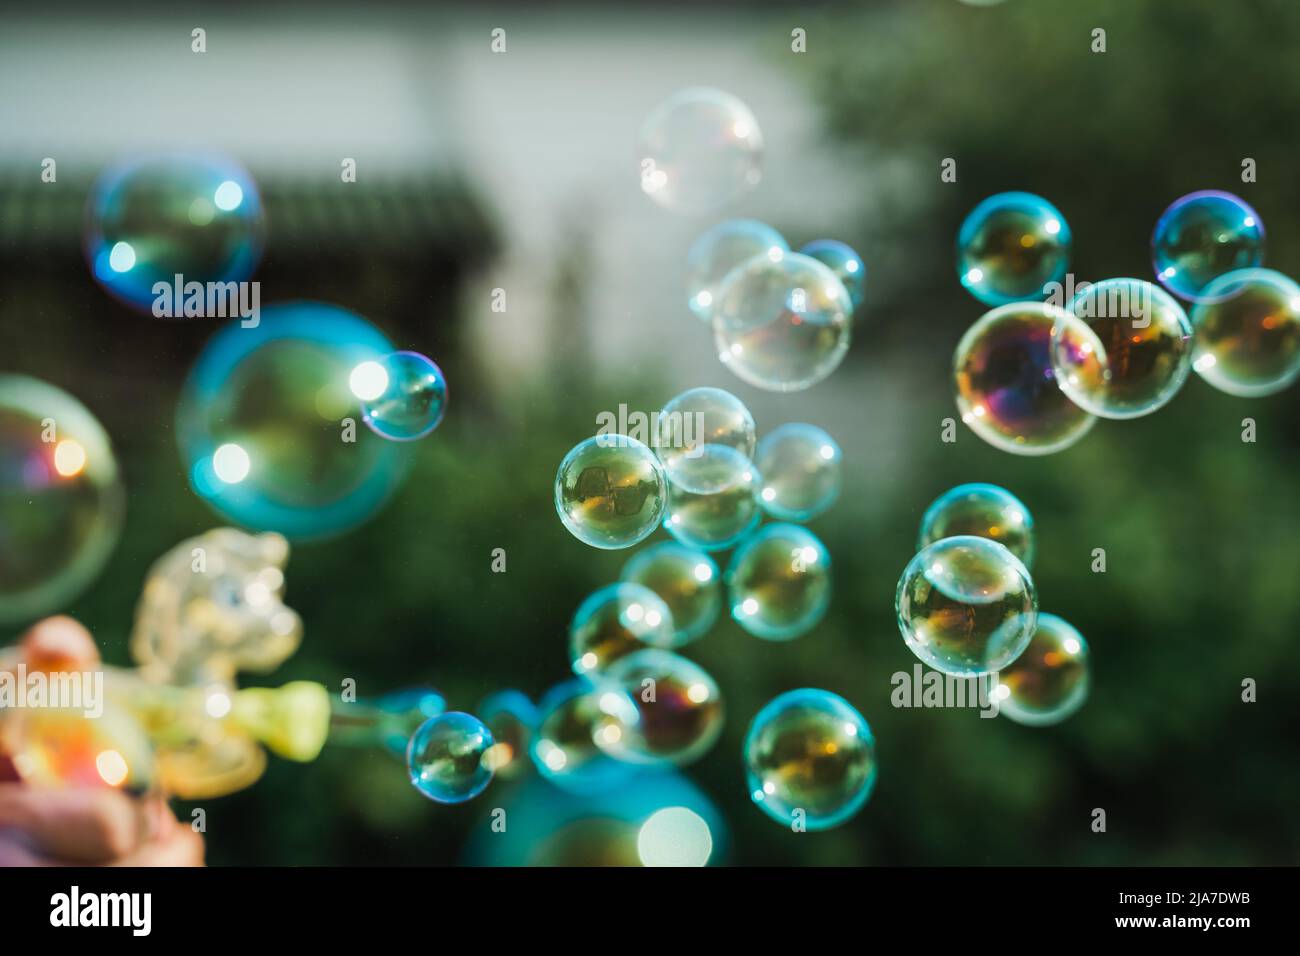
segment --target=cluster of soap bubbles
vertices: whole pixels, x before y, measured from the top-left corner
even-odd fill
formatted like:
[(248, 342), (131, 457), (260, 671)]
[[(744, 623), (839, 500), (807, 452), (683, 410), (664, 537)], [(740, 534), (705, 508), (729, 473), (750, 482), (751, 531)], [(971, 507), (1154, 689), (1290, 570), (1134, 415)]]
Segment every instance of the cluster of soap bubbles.
[(743, 381), (766, 390), (785, 392), (804, 390), (826, 378), (840, 365), (849, 347), (853, 312), (862, 300), (866, 265), (849, 246), (834, 240), (817, 240), (794, 252), (776, 229), (752, 219), (727, 220), (705, 231), (693, 244), (687, 256), (687, 304), (692, 313), (712, 326), (720, 360)]
[(899, 578), (895, 606), (898, 625), (906, 645), (925, 664), (945, 674), (963, 678), (998, 674), (999, 686), (994, 690), (1001, 713), (1022, 724), (1043, 725), (1062, 721), (1083, 706), (1088, 686), (1088, 644), (1074, 628), (1055, 615), (1039, 614), (1037, 591), (1029, 569), (1035, 554), (1034, 522), (1028, 508), (1008, 490), (989, 484), (962, 484), (944, 493), (929, 506), (922, 517), (917, 552)]
[[(1171, 401), (1193, 369), (1210, 385), (1235, 396), (1260, 396), (1280, 391), (1300, 377), (1300, 285), (1278, 272), (1262, 268), (1265, 230), (1257, 213), (1240, 198), (1226, 192), (1202, 191), (1177, 199), (1158, 220), (1151, 243), (1156, 284), (1139, 278), (1112, 278), (1094, 284), (1066, 282), (1073, 237), (1064, 216), (1044, 198), (1023, 192), (997, 194), (979, 204), (961, 225), (956, 242), (959, 281), (979, 301), (993, 307), (964, 333), (954, 355), (955, 394), (961, 417), (985, 442), (1021, 455), (1045, 455), (1074, 445), (1099, 418), (1124, 419), (1150, 414)], [(1178, 299), (1191, 303), (1190, 317)]]

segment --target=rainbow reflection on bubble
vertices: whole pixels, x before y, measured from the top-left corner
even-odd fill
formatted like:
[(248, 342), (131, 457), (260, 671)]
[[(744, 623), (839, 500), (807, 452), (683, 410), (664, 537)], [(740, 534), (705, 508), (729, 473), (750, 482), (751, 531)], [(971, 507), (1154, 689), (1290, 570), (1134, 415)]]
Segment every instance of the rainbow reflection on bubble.
[(1018, 723), (1033, 726), (1044, 726), (1061, 722), (1081, 708), (1086, 700), (1089, 686), (1089, 647), (1082, 635), (1071, 625), (1056, 615), (1040, 612), (1035, 633), (1025, 651), (999, 674), (999, 686), (994, 691), (1000, 713)]
[(1285, 275), (1269, 269), (1248, 269), (1228, 273), (1206, 287), (1212, 300), (1193, 307), (1191, 321), (1195, 331), (1195, 355), (1192, 366), (1205, 382), (1228, 394), (1245, 397), (1267, 396), (1289, 387), (1300, 375), (1300, 285)]
[(982, 439), (1001, 450), (1023, 455), (1044, 455), (1068, 448), (1083, 437), (1097, 419), (1073, 403), (1058, 385), (1051, 359), (1052, 332), (1057, 322), (1068, 323), (1073, 318), (1061, 308), (1041, 303), (1012, 303), (989, 311), (966, 331), (954, 354), (954, 375), (957, 405), (963, 421)]
[(386, 338), (365, 320), (341, 308), (317, 303), (294, 303), (267, 307), (255, 328), (233, 323), (214, 335), (198, 358), (184, 386), (177, 414), (177, 435), (193, 490), (225, 519), (253, 529), (277, 531), (292, 539), (323, 537), (350, 529), (374, 516), (402, 481), (408, 460), (402, 445), (381, 439), (363, 426), (360, 404), (349, 383), (355, 369), (364, 363), (380, 361), (394, 350)]
[(1044, 198), (1027, 192), (1008, 192), (992, 196), (979, 203), (963, 222), (957, 235), (957, 270), (961, 283), (976, 299), (989, 306), (1047, 298), (1052, 283), (1059, 283), (1065, 276), (1069, 265), (1072, 241), (1070, 228), (1060, 211)]
[(639, 718), (634, 722), (610, 727), (596, 737), (597, 744), (612, 756), (623, 760), (652, 763), (665, 761), (680, 765), (690, 764), (702, 757), (718, 739), (723, 725), (723, 699), (717, 683), (703, 668), (685, 658), (667, 651), (652, 649), (635, 652), (618, 660), (604, 673), (608, 679), (625, 690), (637, 709)]
[(349, 382), (353, 394), (360, 400), (365, 422), (380, 437), (397, 441), (414, 441), (427, 435), (439, 425), (445, 412), (448, 396), (447, 383), (440, 368), (428, 357), (414, 351), (398, 351), (378, 361), (362, 363), (351, 371)]
[(44, 614), (60, 610), (92, 581), (104, 566), (118, 539), (126, 505), (115, 456), (102, 426), (86, 408), (66, 392), (38, 380), (18, 375), (0, 375), (0, 623), (31, 621)]
[(180, 275), (185, 286), (194, 281), (204, 285), (204, 315), (209, 315), (206, 293), (206, 283), (241, 283), (250, 279), (260, 258), (265, 230), (265, 217), (259, 191), (245, 167), (230, 158), (213, 154), (168, 153), (133, 159), (105, 170), (93, 186), (87, 203), (84, 248), (94, 278), (107, 292), (139, 311), (155, 315), (155, 284), (162, 281), (172, 288)]
[(1265, 238), (1263, 223), (1253, 208), (1238, 196), (1220, 190), (1202, 190), (1179, 198), (1166, 209), (1157, 222), (1151, 240), (1153, 268), (1157, 278), (1168, 290), (1182, 299), (1197, 302), (1215, 301), (1226, 293), (1223, 289), (1211, 291), (1208, 286), (1217, 278), (1231, 271), (1262, 266), (1264, 258)]

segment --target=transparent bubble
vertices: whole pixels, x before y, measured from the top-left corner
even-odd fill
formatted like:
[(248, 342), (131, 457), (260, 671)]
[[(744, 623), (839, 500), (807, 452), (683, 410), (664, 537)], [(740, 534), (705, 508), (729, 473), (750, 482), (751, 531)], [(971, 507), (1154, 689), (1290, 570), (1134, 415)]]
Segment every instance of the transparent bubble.
[(655, 443), (657, 452), (665, 467), (667, 479), (684, 490), (704, 494), (722, 490), (731, 479), (725, 471), (698, 467), (691, 461), (702, 456), (705, 446), (716, 445), (735, 449), (747, 459), (752, 459), (756, 445), (756, 425), (752, 415), (741, 400), (726, 390), (710, 387), (696, 387), (679, 394), (666, 404), (655, 421)]
[(847, 289), (830, 269), (815, 259), (799, 253), (785, 253), (775, 260), (770, 256), (759, 256), (736, 268), (724, 281), (713, 316), (713, 327), (720, 360), (743, 381), (765, 390), (783, 392), (804, 390), (826, 378), (840, 365), (850, 345), (853, 305)]
[(1258, 267), (1263, 264), (1265, 240), (1263, 223), (1256, 212), (1242, 199), (1230, 193), (1216, 190), (1203, 190), (1183, 196), (1168, 207), (1157, 222), (1151, 241), (1153, 266), (1157, 279), (1172, 293), (1183, 299), (1195, 302), (1215, 301), (1224, 292), (1212, 293), (1206, 288), (1214, 279), (1236, 270)]
[(581, 442), (566, 454), (557, 471), (555, 486), (555, 507), (564, 525), (579, 540), (593, 547), (608, 550), (626, 548), (638, 543), (653, 533), (664, 514), (666, 503), (666, 484), (663, 469), (657, 457), (647, 446), (635, 439), (619, 435), (598, 435)]
[(963, 420), (981, 439), (1002, 450), (1023, 455), (1044, 455), (1065, 449), (1081, 439), (1097, 420), (1070, 400), (1058, 385), (1051, 359), (1051, 333), (1057, 322), (1069, 323), (1072, 317), (1062, 309), (1042, 303), (1014, 303), (991, 310), (970, 327), (959, 342), (954, 357), (956, 401)]
[(488, 755), (494, 743), (491, 733), (477, 717), (461, 712), (450, 712), (428, 719), (411, 738), (407, 751), (407, 767), (412, 784), (424, 795), (435, 802), (453, 804), (468, 801), (483, 791), (491, 781), (493, 776)]
[(672, 646), (681, 646), (704, 636), (717, 620), (722, 602), (720, 573), (716, 563), (703, 551), (671, 542), (661, 542), (644, 549), (632, 557), (623, 568), (620, 580), (647, 587), (661, 598), (669, 608), (675, 629)]
[(789, 247), (785, 239), (773, 228), (759, 221), (748, 219), (732, 219), (714, 226), (699, 236), (690, 249), (687, 259), (687, 284), (688, 304), (692, 312), (701, 320), (710, 321), (723, 281), (732, 270), (759, 255), (775, 255), (789, 252)]
[(745, 104), (728, 93), (712, 88), (687, 88), (676, 93), (653, 110), (642, 125), (639, 152), (639, 170), (642, 190), (662, 207), (684, 214), (703, 214), (727, 205), (760, 182), (763, 141), (756, 119)]
[(117, 463), (103, 426), (76, 399), (56, 387), (25, 376), (0, 374), (0, 624), (33, 620), (47, 613), (62, 610), (99, 574), (118, 540), (126, 503)]
[(1037, 594), (1026, 566), (1002, 544), (980, 537), (966, 535), (945, 538), (924, 547), (908, 564), (899, 580), (896, 598), (897, 621), (906, 644), (924, 663), (944, 673), (965, 676), (998, 671), (1017, 658), (1026, 647), (1036, 627)]
[(624, 582), (602, 588), (589, 596), (579, 607), (570, 624), (570, 659), (574, 672), (581, 675), (605, 669), (614, 661), (635, 651), (650, 647), (670, 647), (676, 642), (673, 616), (668, 606), (655, 592), (639, 584)]
[(266, 221), (259, 193), (250, 175), (239, 163), (219, 155), (165, 154), (139, 158), (106, 170), (94, 184), (87, 203), (85, 251), (93, 276), (107, 292), (138, 311), (156, 315), (154, 283), (163, 282), (173, 288), (178, 274), (185, 284), (200, 282), (203, 292), (201, 299), (182, 288), (181, 309), (177, 311), (175, 294), (168, 295), (169, 318), (236, 314), (208, 307), (207, 283), (245, 282), (250, 278), (261, 256)]
[(236, 321), (214, 335), (198, 358), (183, 389), (177, 416), (177, 435), (193, 490), (227, 521), (259, 530), (274, 530), (294, 539), (321, 537), (346, 531), (374, 516), (402, 481), (408, 460), (402, 445), (380, 439), (362, 426), (360, 402), (350, 388), (356, 367), (381, 360), (394, 350), (386, 338), (365, 320), (341, 308), (317, 303), (291, 303), (266, 307), (257, 326), (246, 328)]
[(538, 709), (526, 695), (516, 690), (507, 690), (494, 693), (481, 702), (476, 712), (492, 734), (494, 743), (488, 754), (488, 765), (502, 779), (515, 779), (531, 764), (528, 755), (539, 718)]
[(781, 426), (764, 436), (758, 446), (755, 464), (763, 478), (759, 499), (762, 509), (773, 517), (783, 520), (801, 522), (808, 521), (829, 509), (838, 498), (841, 487), (841, 452), (837, 443), (821, 428), (807, 424), (792, 423)]
[(637, 708), (638, 718), (632, 723), (610, 727), (596, 738), (599, 746), (616, 758), (633, 762), (653, 762), (667, 761), (680, 765), (692, 763), (705, 754), (717, 740), (723, 726), (723, 701), (717, 684), (705, 670), (683, 657), (663, 650), (644, 650), (621, 658), (608, 669), (605, 677), (624, 689)]
[(1268, 269), (1247, 269), (1226, 274), (1210, 284), (1206, 291), (1214, 300), (1194, 306), (1190, 320), (1195, 329), (1195, 355), (1192, 366), (1207, 383), (1228, 394), (1246, 397), (1269, 395), (1289, 387), (1300, 375), (1300, 286), (1286, 275)]
[(966, 535), (972, 535), (998, 542), (1007, 548), (1028, 567), (1032, 567), (1035, 551), (1034, 523), (1030, 511), (1017, 497), (1002, 487), (985, 483), (969, 483), (954, 487), (937, 498), (927, 509), (922, 518), (918, 545), (919, 549), (945, 538)]
[(743, 541), (734, 554), (726, 573), (726, 581), (732, 617), (748, 632), (763, 639), (781, 641), (794, 639), (812, 630), (823, 618), (829, 605), (831, 592), (830, 555), (820, 540), (805, 528), (792, 524), (774, 523), (765, 526)]
[(424, 437), (439, 425), (445, 412), (448, 394), (446, 381), (440, 368), (426, 356), (410, 351), (398, 351), (376, 362), (364, 363), (353, 370), (350, 376), (350, 386), (355, 396), (361, 400), (365, 423), (377, 434), (384, 438), (399, 441), (411, 441)]
[[(668, 498), (664, 527), (678, 541), (686, 546), (707, 551), (723, 550), (734, 545), (759, 523), (761, 515), (756, 496), (762, 478), (749, 459), (734, 449), (719, 445), (705, 445), (698, 458), (684, 458), (680, 468), (684, 485), (669, 481)], [(685, 490), (684, 486), (691, 487), (709, 487), (719, 489), (703, 494)]]
[(1040, 196), (1023, 192), (1007, 192), (992, 196), (978, 204), (962, 223), (957, 238), (957, 270), (962, 285), (979, 301), (992, 307), (1013, 302), (1044, 299), (1050, 292), (1049, 285), (1064, 279), (1069, 265), (1072, 241), (1070, 227), (1058, 209)]
[(637, 772), (635, 765), (611, 757), (596, 743), (597, 735), (621, 733), (623, 729), (635, 725), (640, 718), (636, 706), (621, 686), (600, 678), (582, 677), (559, 685), (548, 691), (539, 704), (539, 723), (530, 754), (541, 775), (563, 789), (572, 793), (597, 793), (624, 782)]
[(1172, 296), (1150, 283), (1135, 279), (1108, 279), (1081, 289), (1067, 305), (1068, 318), (1058, 319), (1053, 326), (1051, 352), (1056, 381), (1074, 403), (1091, 414), (1114, 419), (1131, 418), (1152, 413), (1173, 398), (1188, 377), (1192, 358), (1192, 326), (1181, 306)]
[(768, 816), (786, 827), (800, 824), (809, 831), (829, 829), (844, 823), (862, 809), (874, 787), (878, 773), (874, 738), (863, 716), (843, 698), (826, 690), (802, 689), (780, 694), (760, 711), (749, 727), (743, 747), (747, 783), (753, 800)]
[(859, 255), (845, 243), (829, 239), (821, 239), (808, 243), (797, 251), (824, 264), (840, 279), (849, 295), (854, 310), (861, 304), (865, 290), (865, 264)]
[(1033, 726), (1049, 725), (1061, 722), (1077, 711), (1086, 700), (1089, 684), (1089, 648), (1083, 636), (1070, 624), (1053, 614), (1040, 613), (1036, 630), (1026, 650), (999, 674), (1000, 687), (997, 691), (999, 712), (1018, 723)]

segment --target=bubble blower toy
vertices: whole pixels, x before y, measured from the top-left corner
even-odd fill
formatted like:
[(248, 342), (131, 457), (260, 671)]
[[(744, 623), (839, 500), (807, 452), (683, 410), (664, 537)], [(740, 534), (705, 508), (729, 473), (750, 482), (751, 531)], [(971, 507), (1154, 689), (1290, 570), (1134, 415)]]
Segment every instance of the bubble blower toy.
[(401, 690), (369, 701), (343, 702), (316, 681), (295, 681), (276, 688), (237, 688), (238, 672), (271, 672), (297, 649), (303, 632), (300, 617), (282, 602), (288, 543), (281, 535), (220, 528), (180, 543), (155, 563), (146, 579), (131, 640), (135, 669), (102, 667), (102, 700), (97, 707), (14, 707), (0, 710), (0, 745), (25, 781), (46, 786), (109, 786), (140, 793), (156, 790), (191, 800), (227, 795), (255, 783), (266, 769), (266, 751), (300, 763), (316, 759), (327, 741), (351, 747), (378, 747), (403, 758), (417, 730), (445, 712), (445, 700), (438, 692), (424, 688)]

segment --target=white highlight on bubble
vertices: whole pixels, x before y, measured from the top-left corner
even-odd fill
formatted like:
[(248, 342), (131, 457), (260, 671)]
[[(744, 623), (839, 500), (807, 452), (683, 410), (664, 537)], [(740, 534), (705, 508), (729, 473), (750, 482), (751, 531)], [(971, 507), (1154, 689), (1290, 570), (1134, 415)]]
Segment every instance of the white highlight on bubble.
[(349, 387), (354, 396), (363, 402), (375, 401), (387, 390), (389, 382), (388, 372), (381, 363), (374, 361), (364, 361), (355, 366), (349, 376)]
[(136, 255), (132, 246), (127, 242), (119, 241), (111, 248), (109, 256), (109, 266), (115, 273), (124, 273), (129, 271), (136, 265)]
[(229, 443), (221, 446), (215, 451), (212, 461), (214, 471), (218, 479), (228, 484), (235, 484), (243, 481), (248, 475), (251, 469), (251, 462), (248, 454), (240, 445)]
[(642, 864), (648, 867), (701, 867), (707, 864), (713, 852), (713, 838), (707, 822), (699, 815), (686, 807), (668, 807), (655, 812), (642, 825), (637, 838), (637, 851)]
[(219, 185), (214, 195), (214, 204), (223, 211), (231, 211), (239, 207), (243, 200), (243, 191), (237, 183), (227, 180)]

